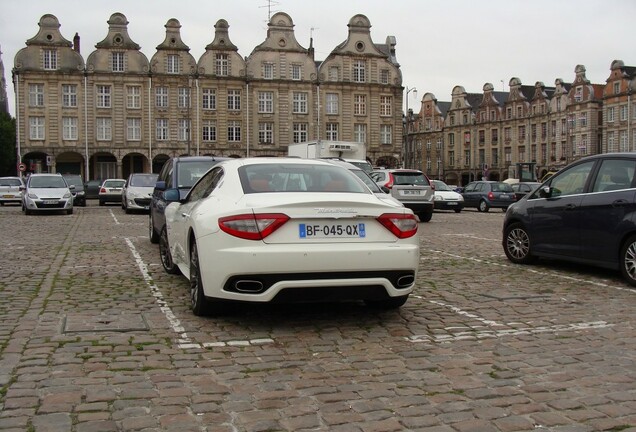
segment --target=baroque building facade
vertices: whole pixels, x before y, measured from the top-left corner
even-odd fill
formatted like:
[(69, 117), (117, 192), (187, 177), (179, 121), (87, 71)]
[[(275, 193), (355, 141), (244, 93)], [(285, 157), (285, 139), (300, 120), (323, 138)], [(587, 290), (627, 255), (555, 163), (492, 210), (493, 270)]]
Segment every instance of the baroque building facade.
[(627, 67), (620, 59), (612, 62), (610, 75), (604, 84), (593, 84), (587, 79), (585, 66), (576, 66), (574, 80), (570, 84), (556, 78), (554, 87), (546, 87), (541, 81), (526, 87), (517, 77), (509, 80), (509, 92), (496, 92), (492, 84), (486, 82), (481, 93), (467, 93), (461, 85), (453, 89), (450, 102), (439, 102), (432, 93), (423, 94), (419, 113), (413, 116), (412, 125), (404, 131), (403, 143), (415, 153), (421, 152), (407, 167), (421, 169), (431, 177), (456, 185), (464, 185), (475, 179), (501, 180), (516, 176), (516, 163), (535, 163), (539, 178), (551, 171), (555, 171), (584, 156), (611, 151), (636, 151), (636, 102), (632, 96), (636, 87), (636, 67)]
[(127, 18), (119, 12), (111, 15), (106, 36), (84, 60), (78, 34), (70, 42), (60, 32), (60, 23), (54, 15), (46, 14), (39, 21), (39, 30), (16, 55), (12, 72), (16, 101), (17, 149), (20, 159), (31, 172), (66, 172), (80, 174), (86, 179), (124, 177), (133, 172), (157, 172), (168, 157), (181, 155), (252, 156), (285, 156), (290, 143), (321, 140), (360, 142), (365, 144), (370, 163), (397, 167), (400, 158), (402, 127), (402, 74), (395, 55), (395, 37), (388, 36), (384, 44), (374, 44), (370, 34), (371, 24), (366, 16), (357, 14), (348, 21), (348, 37), (321, 62), (314, 59), (313, 40), (306, 49), (295, 38), (293, 21), (289, 15), (279, 11), (269, 20), (266, 39), (244, 58), (229, 38), (229, 24), (223, 19), (216, 21), (214, 38), (197, 61), (180, 35), (181, 25), (177, 19), (169, 19), (165, 26), (165, 37), (149, 60), (129, 35)]

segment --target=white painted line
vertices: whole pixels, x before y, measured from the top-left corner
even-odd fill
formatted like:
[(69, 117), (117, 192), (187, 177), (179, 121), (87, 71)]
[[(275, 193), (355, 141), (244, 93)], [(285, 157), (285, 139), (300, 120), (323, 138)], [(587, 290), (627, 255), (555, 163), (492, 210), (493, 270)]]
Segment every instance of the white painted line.
[(111, 210), (110, 208), (109, 211), (111, 215), (114, 220), (116, 225), (119, 225), (120, 223), (117, 218), (113, 212), (112, 208)]
[(149, 274), (147, 266), (137, 251), (132, 242), (129, 238), (124, 238), (133, 255), (145, 281), (151, 290), (151, 292), (156, 301), (169, 323), (172, 329), (178, 336), (177, 341), (178, 347), (183, 349), (200, 348), (201, 346), (197, 343), (193, 343), (186, 333), (179, 320), (172, 311), (164, 299), (163, 295), (154, 282)]
[(462, 332), (454, 334), (444, 335), (415, 335), (404, 338), (408, 341), (415, 343), (440, 343), (438, 344), (450, 343), (465, 340), (477, 340), (489, 338), (497, 338), (509, 336), (515, 336), (530, 335), (546, 333), (554, 333), (570, 331), (580, 331), (613, 327), (615, 325), (602, 321), (596, 321), (592, 322), (588, 322), (560, 325), (548, 326), (544, 326), (533, 328), (517, 328), (494, 331), (488, 330), (473, 332)]
[(468, 234), (454, 234), (450, 233), (452, 234), (443, 234), (446, 236), (451, 236), (467, 238), (480, 240), (491, 241), (499, 242), (501, 240), (497, 239), (478, 237), (474, 235)]
[(263, 339), (243, 340), (239, 340), (220, 342), (207, 342), (202, 344), (204, 348), (220, 347), (237, 346), (263, 345), (265, 344), (274, 343), (274, 340), (270, 338), (261, 338)]
[(488, 320), (480, 317), (476, 315), (465, 311), (457, 307), (437, 301), (430, 300), (429, 302), (449, 309), (456, 313), (478, 321), (488, 326), (502, 326), (503, 324), (498, 323), (494, 321)]

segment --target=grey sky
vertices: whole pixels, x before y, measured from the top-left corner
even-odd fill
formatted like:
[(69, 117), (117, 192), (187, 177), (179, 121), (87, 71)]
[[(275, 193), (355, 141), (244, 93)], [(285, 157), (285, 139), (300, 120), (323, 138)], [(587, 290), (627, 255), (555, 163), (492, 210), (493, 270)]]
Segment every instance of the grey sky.
[[(294, 22), (296, 39), (306, 48), (313, 33), (316, 60), (323, 60), (335, 46), (346, 39), (348, 19), (359, 13), (366, 15), (372, 24), (371, 35), (375, 43), (384, 43), (387, 36), (396, 36), (397, 59), (401, 65), (404, 86), (417, 88), (417, 101), (427, 92), (431, 92), (441, 101), (449, 101), (453, 86), (462, 85), (469, 93), (481, 93), (484, 83), (491, 82), (497, 90), (508, 90), (508, 81), (516, 76), (527, 86), (541, 80), (547, 86), (553, 86), (557, 77), (571, 83), (576, 65), (581, 64), (587, 68), (587, 77), (594, 83), (605, 83), (612, 60), (619, 59), (631, 66), (636, 65), (636, 51), (632, 48), (636, 0), (401, 0), (278, 0), (271, 2), (271, 10), (289, 13)], [(169, 18), (177, 18), (182, 26), (180, 35), (197, 61), (214, 37), (214, 24), (220, 19), (228, 20), (230, 37), (242, 56), (248, 56), (254, 47), (266, 39), (269, 3), (264, 0), (2, 0), (0, 19), (0, 40), (11, 113), (15, 111), (11, 73), (16, 52), (25, 46), (25, 41), (37, 34), (40, 17), (50, 12), (60, 20), (62, 36), (71, 41), (76, 31), (81, 36), (81, 55), (86, 59), (96, 44), (106, 37), (108, 29), (107, 21), (112, 13), (120, 12), (127, 16), (129, 34), (149, 60), (165, 36), (165, 25)], [(412, 92), (408, 106), (420, 110)]]

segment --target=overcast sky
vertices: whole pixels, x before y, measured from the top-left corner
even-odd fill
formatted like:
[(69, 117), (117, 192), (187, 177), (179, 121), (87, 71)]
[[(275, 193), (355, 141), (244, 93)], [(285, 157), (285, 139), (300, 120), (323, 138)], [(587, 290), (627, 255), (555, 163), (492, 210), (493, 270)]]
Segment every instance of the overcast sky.
[(403, 75), (403, 86), (418, 89), (410, 94), (409, 107), (419, 112), (419, 102), (426, 92), (432, 92), (439, 101), (450, 101), (453, 87), (460, 84), (470, 93), (481, 93), (484, 83), (492, 83), (496, 90), (507, 90), (510, 78), (519, 77), (524, 85), (534, 85), (537, 80), (552, 88), (557, 77), (572, 83), (576, 64), (586, 66), (588, 79), (593, 83), (605, 83), (613, 59), (623, 60), (627, 66), (636, 66), (636, 51), (634, 47), (634, 20), (636, 16), (636, 0), (318, 0), (280, 0), (268, 2), (261, 0), (2, 0), (0, 19), (0, 42), (11, 114), (16, 114), (11, 74), (15, 55), (39, 31), (38, 23), (42, 15), (49, 13), (59, 18), (62, 36), (71, 41), (76, 31), (81, 36), (81, 54), (86, 59), (96, 44), (107, 36), (109, 15), (119, 12), (127, 16), (129, 36), (141, 46), (141, 51), (150, 59), (165, 36), (165, 24), (171, 17), (180, 20), (182, 40), (190, 47), (191, 54), (198, 60), (214, 37), (214, 25), (220, 19), (228, 20), (230, 38), (244, 57), (265, 40), (269, 12), (287, 12), (294, 22), (296, 40), (307, 49), (313, 34), (316, 61), (325, 59), (332, 49), (347, 38), (349, 18), (359, 13), (367, 16), (371, 23), (371, 37), (375, 43), (384, 43), (388, 35), (397, 37), (396, 53)]

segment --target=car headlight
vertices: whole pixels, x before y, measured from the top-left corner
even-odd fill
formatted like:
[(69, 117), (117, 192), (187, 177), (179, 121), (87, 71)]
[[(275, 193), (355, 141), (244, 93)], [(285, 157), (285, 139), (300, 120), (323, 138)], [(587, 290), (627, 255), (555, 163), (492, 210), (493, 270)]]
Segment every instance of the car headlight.
[(63, 197), (65, 199), (71, 198), (72, 196), (73, 195), (69, 192), (68, 192), (64, 194)]
[(81, 191), (77, 192), (77, 195), (80, 196), (84, 196), (85, 194), (85, 192), (84, 191)]
[(127, 193), (127, 198), (129, 199), (133, 199), (138, 197), (138, 194), (136, 192), (130, 191), (128, 192)]
[(38, 196), (36, 194), (32, 193), (28, 193), (28, 195), (27, 196), (32, 199), (38, 199)]
[(436, 195), (434, 197), (435, 202), (436, 201), (443, 201), (443, 197)]

